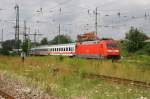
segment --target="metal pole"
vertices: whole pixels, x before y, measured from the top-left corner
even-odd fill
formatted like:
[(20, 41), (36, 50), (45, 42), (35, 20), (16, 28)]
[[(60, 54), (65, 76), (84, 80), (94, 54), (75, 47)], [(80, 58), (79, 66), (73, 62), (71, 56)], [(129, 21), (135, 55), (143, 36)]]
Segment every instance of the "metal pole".
[(97, 11), (97, 7), (96, 6), (95, 18), (95, 32), (97, 37), (97, 23), (98, 25), (97, 18), (97, 13), (98, 15)]
[(34, 40), (35, 46), (36, 44), (36, 35), (37, 33), (35, 29)]
[(59, 33), (58, 37), (59, 35), (58, 40), (58, 44), (60, 44), (60, 23), (59, 25)]
[(15, 34), (15, 38), (17, 45), (18, 53), (19, 55), (19, 50), (20, 46), (19, 41), (19, 6), (17, 5), (15, 6), (16, 14), (16, 21)]
[(3, 27), (2, 30), (2, 35), (1, 42), (3, 42)]

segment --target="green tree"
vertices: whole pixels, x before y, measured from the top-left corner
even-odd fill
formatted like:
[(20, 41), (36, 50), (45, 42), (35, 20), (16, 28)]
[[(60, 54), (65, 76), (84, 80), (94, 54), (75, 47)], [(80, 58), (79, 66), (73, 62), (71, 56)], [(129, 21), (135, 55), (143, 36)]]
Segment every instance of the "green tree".
[(9, 51), (13, 49), (16, 49), (18, 44), (18, 42), (20, 46), (21, 42), (19, 39), (19, 42), (14, 41), (16, 40), (7, 40), (2, 43), (2, 47), (4, 50), (8, 50)]
[(56, 36), (52, 41), (51, 39), (50, 44), (64, 44), (71, 43), (72, 42), (71, 38), (67, 35), (60, 35)]
[(45, 45), (49, 43), (48, 42), (47, 38), (43, 38), (40, 43), (41, 45)]
[(27, 38), (22, 44), (22, 51), (27, 53), (29, 46), (28, 47), (29, 43), (28, 45), (29, 40)]
[(142, 32), (136, 28), (132, 27), (131, 28), (127, 34), (126, 33), (127, 45), (127, 50), (130, 52), (135, 52), (143, 48), (144, 46), (144, 42), (146, 38), (146, 35)]

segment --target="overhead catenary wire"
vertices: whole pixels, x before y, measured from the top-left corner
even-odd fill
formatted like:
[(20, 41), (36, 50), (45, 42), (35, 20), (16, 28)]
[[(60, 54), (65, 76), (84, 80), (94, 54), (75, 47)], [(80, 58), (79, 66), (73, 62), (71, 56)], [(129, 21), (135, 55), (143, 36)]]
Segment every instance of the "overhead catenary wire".
[[(146, 14), (142, 16), (141, 18), (141, 16), (137, 16), (133, 17), (135, 15), (130, 15), (130, 16), (123, 14), (122, 10), (123, 11), (124, 10), (116, 9), (107, 9), (109, 10), (105, 9), (107, 10), (103, 9), (105, 10), (102, 9), (102, 10), (100, 9), (99, 8), (98, 12), (101, 13), (101, 17), (104, 16), (102, 17), (106, 17), (104, 18), (110, 17), (110, 18), (114, 16), (117, 17), (117, 12), (118, 13), (121, 13), (118, 15), (119, 17), (117, 18), (121, 17), (119, 18), (123, 18), (125, 19), (121, 21), (121, 23), (125, 22), (129, 21), (127, 22), (129, 22), (144, 18), (143, 16), (145, 16), (148, 18), (145, 20), (149, 20), (148, 17), (150, 17)], [(79, 16), (84, 17), (88, 16), (86, 15), (91, 13), (92, 16), (90, 18), (93, 20), (94, 19), (93, 15), (94, 16), (92, 12), (93, 12), (93, 9), (86, 8), (84, 10), (84, 8), (82, 9), (76, 13), (80, 13)], [(63, 10), (65, 7), (63, 7), (58, 4), (58, 6), (56, 7), (58, 11), (55, 11), (55, 13), (59, 13), (59, 9), (61, 8), (61, 15), (62, 13), (61, 17), (58, 17), (54, 20), (56, 20), (62, 17), (68, 17), (65, 15), (74, 15), (74, 12), (66, 12)], [(120, 23), (118, 20), (119, 19), (114, 19), (117, 21), (114, 21), (114, 25), (115, 26), (111, 25), (105, 25), (101, 24), (106, 28), (115, 27), (117, 27), (117, 25), (115, 25), (116, 24)], [(39, 20), (39, 23), (44, 24), (50, 23), (51, 25), (51, 22), (46, 22), (46, 20), (42, 20)], [(44, 17), (41, 18), (45, 19), (43, 18), (45, 17), (44, 15), (50, 16), (48, 15), (51, 15), (47, 12), (44, 12), (42, 8), (41, 12), (42, 10), (43, 15), (40, 16), (43, 16), (44, 16)], [(86, 24), (86, 21), (80, 21), (82, 22), (79, 24), (84, 25)], [(107, 14), (108, 13), (106, 12), (105, 11), (107, 11), (112, 12), (111, 14)], [(49, 19), (51, 20), (54, 19), (52, 15)], [(65, 6), (65, 3), (61, 2), (63, 3), (59, 3), (62, 4), (64, 6)], [(87, 24), (92, 24), (94, 23), (90, 23), (90, 22)], [(75, 24), (71, 22), (69, 22), (72, 24)], [(104, 12), (105, 14), (103, 14), (103, 12), (104, 10)], [(36, 18), (36, 13), (35, 16)], [(145, 12), (147, 12), (146, 10)], [(122, 26), (124, 26), (123, 24)], [(55, 10), (55, 7), (54, 8)], [(83, 12), (85, 13), (82, 13)], [(67, 26), (66, 27), (67, 29)]]

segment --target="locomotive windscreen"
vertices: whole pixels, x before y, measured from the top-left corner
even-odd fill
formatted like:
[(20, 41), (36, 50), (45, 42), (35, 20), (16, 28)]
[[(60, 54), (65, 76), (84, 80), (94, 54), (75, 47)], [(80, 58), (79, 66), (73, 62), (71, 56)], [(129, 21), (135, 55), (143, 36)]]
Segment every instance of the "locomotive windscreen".
[(107, 44), (107, 48), (118, 48), (118, 45), (117, 44), (109, 43), (111, 44)]

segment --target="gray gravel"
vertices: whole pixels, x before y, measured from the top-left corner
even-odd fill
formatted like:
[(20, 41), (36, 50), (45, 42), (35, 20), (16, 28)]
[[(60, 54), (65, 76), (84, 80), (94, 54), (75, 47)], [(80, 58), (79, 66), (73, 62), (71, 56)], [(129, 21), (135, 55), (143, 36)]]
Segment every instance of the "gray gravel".
[[(8, 79), (8, 77), (4, 77), (6, 76), (0, 72), (0, 90), (2, 90), (2, 91), (7, 93), (12, 96), (16, 99), (58, 99), (58, 98), (54, 96), (50, 96), (46, 93), (45, 92), (38, 89), (32, 88), (29, 87), (24, 85), (21, 81), (11, 80), (13, 79)], [(0, 99), (4, 99), (4, 98), (0, 96)]]

